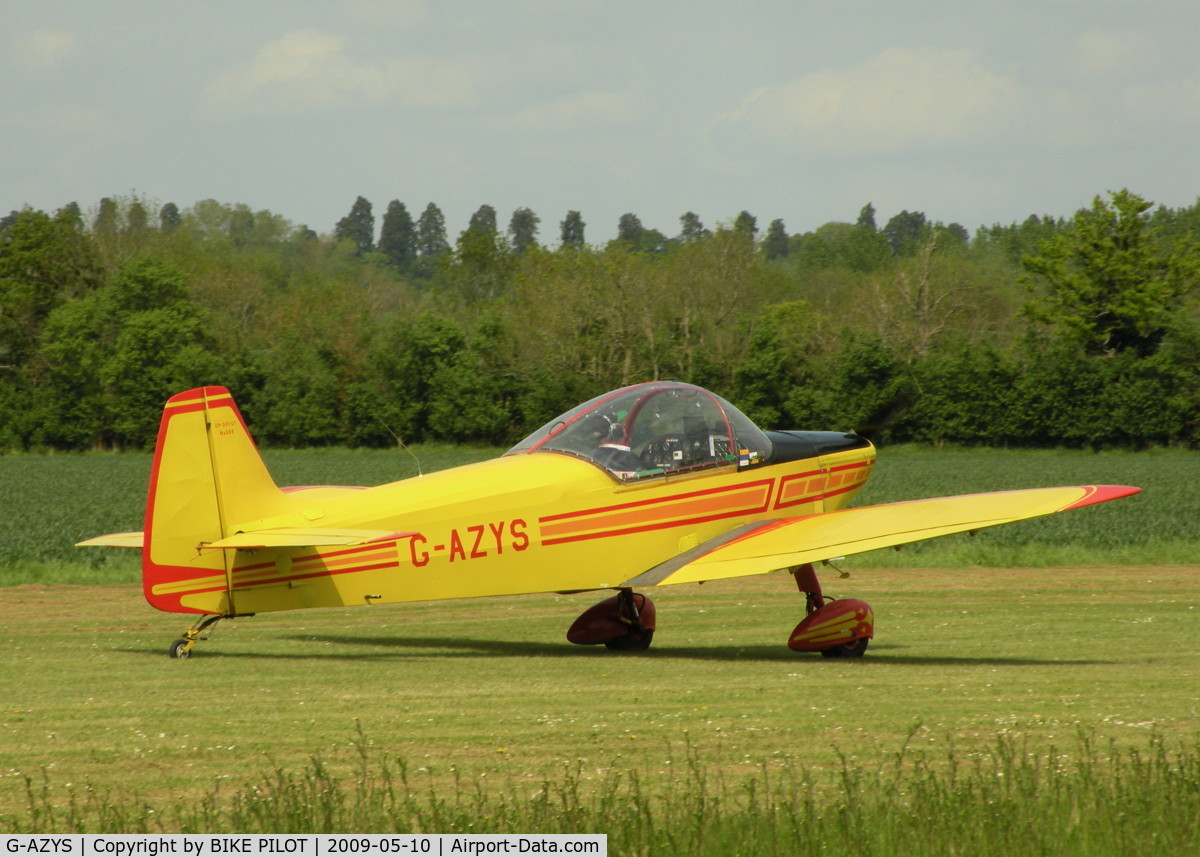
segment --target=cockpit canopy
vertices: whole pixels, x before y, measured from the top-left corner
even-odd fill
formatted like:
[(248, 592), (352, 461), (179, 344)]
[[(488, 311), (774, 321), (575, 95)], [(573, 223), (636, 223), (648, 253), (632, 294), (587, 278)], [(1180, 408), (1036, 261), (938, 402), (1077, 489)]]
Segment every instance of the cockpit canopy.
[(730, 403), (704, 389), (684, 383), (659, 381), (635, 385), (601, 395), (553, 419), (509, 450), (505, 455), (550, 451), (582, 457), (605, 468), (617, 478), (628, 481), (724, 466), (744, 468), (765, 462), (771, 458), (772, 441)]

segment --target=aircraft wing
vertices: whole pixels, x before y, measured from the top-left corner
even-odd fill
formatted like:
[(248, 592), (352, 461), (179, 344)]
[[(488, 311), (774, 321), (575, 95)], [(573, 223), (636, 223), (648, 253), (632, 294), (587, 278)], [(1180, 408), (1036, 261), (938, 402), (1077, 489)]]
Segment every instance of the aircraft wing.
[(144, 546), (144, 532), (125, 532), (108, 534), (95, 537), (76, 543), (76, 546), (95, 546), (141, 548)]
[(247, 549), (277, 547), (315, 547), (345, 545), (358, 545), (373, 542), (394, 540), (414, 535), (410, 532), (398, 532), (386, 530), (337, 529), (301, 528), (283, 527), (237, 533), (228, 537), (199, 545), (199, 549), (219, 549), (234, 548)]
[[(404, 538), (414, 534), (387, 530), (285, 528), (274, 528), (240, 533), (209, 543), (199, 544), (200, 549), (291, 547), (314, 547), (362, 544)], [(75, 546), (94, 546), (144, 548), (144, 532), (129, 532), (102, 535), (79, 542)]]
[(676, 584), (746, 576), (890, 546), (895, 546), (955, 533), (969, 531), (1090, 505), (1138, 493), (1139, 487), (1098, 485), (1033, 489), (937, 498), (847, 509), (829, 513), (756, 522), (735, 529), (675, 557), (621, 584), (625, 587)]

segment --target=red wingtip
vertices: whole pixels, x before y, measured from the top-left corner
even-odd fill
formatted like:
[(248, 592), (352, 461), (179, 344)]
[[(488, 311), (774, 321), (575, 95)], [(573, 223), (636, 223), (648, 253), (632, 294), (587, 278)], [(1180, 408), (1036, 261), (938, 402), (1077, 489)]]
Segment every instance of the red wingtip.
[(1111, 485), (1096, 485), (1092, 486), (1084, 486), (1085, 493), (1082, 498), (1068, 505), (1063, 507), (1063, 511), (1101, 503), (1139, 493), (1142, 489), (1133, 486)]

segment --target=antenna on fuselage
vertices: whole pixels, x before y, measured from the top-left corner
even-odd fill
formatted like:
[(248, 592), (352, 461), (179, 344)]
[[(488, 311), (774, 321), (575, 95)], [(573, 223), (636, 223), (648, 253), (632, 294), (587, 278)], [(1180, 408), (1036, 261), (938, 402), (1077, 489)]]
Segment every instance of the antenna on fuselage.
[(401, 448), (411, 456), (416, 464), (418, 472), (418, 476), (423, 476), (421, 465), (418, 456), (409, 449), (400, 436), (395, 433), (382, 419), (376, 415), (376, 418), (390, 435), (395, 439)]

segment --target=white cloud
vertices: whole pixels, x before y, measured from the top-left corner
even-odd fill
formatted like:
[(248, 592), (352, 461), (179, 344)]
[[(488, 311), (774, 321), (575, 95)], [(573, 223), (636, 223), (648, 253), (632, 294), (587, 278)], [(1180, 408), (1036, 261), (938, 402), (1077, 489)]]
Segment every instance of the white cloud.
[(761, 133), (831, 152), (876, 152), (955, 144), (987, 136), (1016, 117), (1021, 99), (1013, 82), (984, 69), (971, 51), (927, 49), (908, 50), (892, 48), (859, 65), (847, 68), (828, 68), (779, 86), (761, 88), (745, 99), (736, 111), (717, 118), (717, 122), (745, 123)]
[(374, 26), (401, 28), (409, 27), (421, 21), (426, 15), (424, 4), (418, 0), (342, 0), (341, 6), (347, 10), (352, 20)]
[(1200, 127), (1200, 78), (1160, 81), (1153, 84), (1131, 85), (1123, 90), (1122, 96), (1127, 115), (1159, 123), (1160, 127), (1183, 126)]
[(77, 41), (74, 35), (59, 30), (39, 29), (16, 40), (13, 46), (13, 56), (21, 66), (32, 69), (46, 69), (58, 65), (72, 53)]
[(587, 92), (561, 98), (521, 111), (514, 116), (515, 121), (522, 126), (535, 130), (542, 130), (597, 125), (625, 124), (635, 117), (637, 111), (630, 98), (622, 94), (607, 92)]
[(472, 102), (477, 78), (473, 63), (421, 58), (405, 58), (374, 63), (359, 63), (351, 59), (341, 38), (313, 28), (289, 32), (278, 40), (264, 46), (249, 63), (220, 75), (205, 88), (204, 100), (208, 107), (217, 111), (256, 109), (267, 107), (289, 109), (324, 108), (345, 103), (394, 101), (417, 106), (456, 106)]
[(7, 121), (11, 126), (31, 131), (49, 138), (53, 138), (61, 136), (94, 138), (111, 134), (113, 128), (96, 109), (70, 104), (58, 104), (41, 107), (34, 111), (13, 116)]
[(1088, 77), (1104, 77), (1116, 75), (1124, 75), (1153, 63), (1156, 58), (1153, 42), (1145, 33), (1132, 31), (1091, 30), (1080, 35), (1076, 40), (1072, 61), (1077, 71)]

